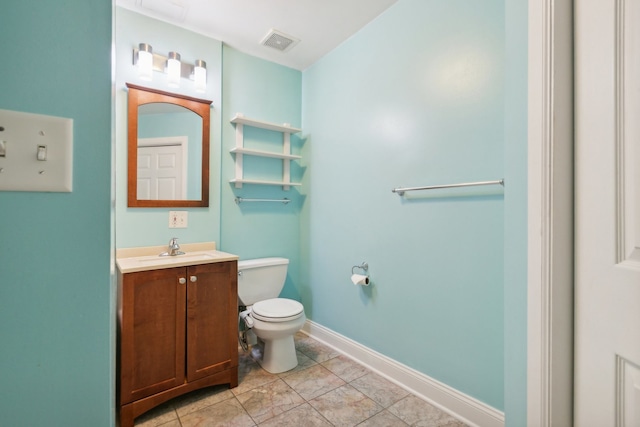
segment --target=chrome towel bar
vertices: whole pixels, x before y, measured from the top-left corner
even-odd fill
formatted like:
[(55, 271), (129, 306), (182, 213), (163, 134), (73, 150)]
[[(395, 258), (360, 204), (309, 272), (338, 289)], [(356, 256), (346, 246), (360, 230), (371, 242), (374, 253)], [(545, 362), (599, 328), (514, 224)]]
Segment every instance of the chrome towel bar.
[(245, 202), (279, 202), (284, 204), (288, 204), (291, 200), (287, 198), (279, 199), (262, 199), (248, 198), (236, 197), (234, 201), (238, 204)]
[(428, 190), (437, 189), (452, 188), (473, 186), (496, 185), (500, 185), (504, 186), (504, 179), (499, 180), (474, 182), (454, 184), (438, 185), (433, 186), (415, 187), (395, 188), (391, 191), (401, 196), (403, 196), (405, 192), (410, 191)]

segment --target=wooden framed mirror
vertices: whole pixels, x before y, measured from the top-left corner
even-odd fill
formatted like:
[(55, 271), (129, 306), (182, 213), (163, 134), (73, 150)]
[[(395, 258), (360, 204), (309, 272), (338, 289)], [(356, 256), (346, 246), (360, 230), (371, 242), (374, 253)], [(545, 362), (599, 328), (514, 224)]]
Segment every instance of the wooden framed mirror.
[(209, 207), (210, 108), (212, 101), (185, 96), (143, 87), (127, 83), (128, 91), (128, 207)]

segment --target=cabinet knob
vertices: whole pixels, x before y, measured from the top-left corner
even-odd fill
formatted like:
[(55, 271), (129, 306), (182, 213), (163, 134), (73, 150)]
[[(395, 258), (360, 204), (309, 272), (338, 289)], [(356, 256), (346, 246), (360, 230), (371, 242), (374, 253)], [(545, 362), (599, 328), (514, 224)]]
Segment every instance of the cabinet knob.
[(179, 279), (179, 284), (186, 284), (186, 278), (182, 277), (180, 278)]
[(197, 280), (197, 276), (190, 276), (190, 281), (192, 282), (196, 282)]

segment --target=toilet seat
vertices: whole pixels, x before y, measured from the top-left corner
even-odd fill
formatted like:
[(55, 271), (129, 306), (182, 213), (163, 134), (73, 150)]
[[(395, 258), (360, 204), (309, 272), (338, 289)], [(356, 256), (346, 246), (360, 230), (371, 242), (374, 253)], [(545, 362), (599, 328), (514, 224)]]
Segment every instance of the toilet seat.
[(285, 322), (299, 318), (303, 315), (303, 308), (302, 304), (294, 300), (283, 298), (273, 298), (254, 303), (252, 310), (252, 317), (265, 322)]

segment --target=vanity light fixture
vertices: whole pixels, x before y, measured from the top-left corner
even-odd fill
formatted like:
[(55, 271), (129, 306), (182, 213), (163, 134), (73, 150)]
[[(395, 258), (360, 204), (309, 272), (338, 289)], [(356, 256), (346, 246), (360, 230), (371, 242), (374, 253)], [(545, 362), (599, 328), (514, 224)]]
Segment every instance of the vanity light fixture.
[(167, 61), (168, 87), (178, 88), (180, 85), (181, 69), (180, 54), (176, 52), (169, 52)]
[(137, 53), (134, 57), (135, 59), (137, 56), (137, 63), (138, 71), (140, 79), (148, 81), (152, 81), (153, 53), (152, 46), (148, 44), (144, 43), (140, 43)]
[(206, 75), (206, 61), (198, 59), (195, 62), (193, 77), (194, 79), (194, 84), (196, 92), (203, 93), (206, 91), (207, 76)]
[(199, 59), (195, 60), (195, 65), (181, 62), (181, 55), (176, 52), (169, 52), (167, 56), (154, 53), (151, 45), (144, 43), (140, 43), (137, 48), (133, 48), (133, 63), (138, 69), (138, 75), (140, 79), (150, 81), (153, 77), (153, 71), (155, 71), (167, 74), (167, 83), (169, 87), (176, 88), (180, 87), (180, 79), (183, 78), (193, 80), (195, 92), (206, 93), (207, 78), (206, 61)]

